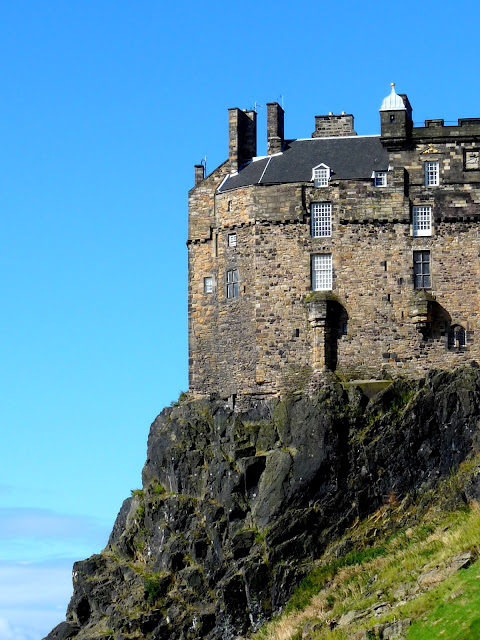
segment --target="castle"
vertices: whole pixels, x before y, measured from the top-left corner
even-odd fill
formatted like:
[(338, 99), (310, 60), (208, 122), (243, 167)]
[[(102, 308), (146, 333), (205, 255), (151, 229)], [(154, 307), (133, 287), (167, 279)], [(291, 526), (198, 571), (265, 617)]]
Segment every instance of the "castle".
[(284, 139), (284, 110), (275, 102), (267, 104), (267, 156), (256, 156), (256, 112), (229, 108), (229, 158), (206, 177), (203, 165), (195, 165), (195, 185), (189, 193), (188, 286), (190, 392), (200, 396), (218, 391), (222, 396), (280, 394), (307, 386), (329, 368), (346, 379), (385, 378), (422, 375), (431, 368), (449, 368), (480, 359), (480, 342), (478, 334), (480, 265), (478, 227), (480, 219), (480, 118), (459, 119), (453, 126), (437, 119), (414, 126), (410, 101), (393, 88), (380, 107), (380, 135), (357, 136), (351, 114), (316, 116), (312, 138)]

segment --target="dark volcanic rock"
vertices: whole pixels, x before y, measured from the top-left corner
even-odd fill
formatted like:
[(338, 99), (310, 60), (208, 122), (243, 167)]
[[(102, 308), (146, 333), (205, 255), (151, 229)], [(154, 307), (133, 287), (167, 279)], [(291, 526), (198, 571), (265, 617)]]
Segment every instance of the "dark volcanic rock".
[[(143, 473), (143, 490), (123, 503), (105, 551), (74, 566), (74, 593), (67, 612), (67, 620), (49, 634), (48, 640), (76, 637), (80, 640), (112, 632), (115, 638), (141, 638), (230, 640), (255, 628), (283, 606), (316, 557), (357, 518), (364, 518), (387, 500), (396, 501), (407, 495), (423, 495), (480, 446), (480, 369), (470, 368), (451, 372), (433, 372), (423, 381), (398, 381), (370, 402), (357, 388), (347, 391), (335, 380), (325, 385), (313, 398), (296, 396), (285, 400), (256, 401), (248, 410), (235, 414), (220, 400), (187, 402), (164, 410), (152, 425), (148, 442), (148, 457)], [(480, 483), (474, 475), (464, 488), (464, 499), (480, 500)]]

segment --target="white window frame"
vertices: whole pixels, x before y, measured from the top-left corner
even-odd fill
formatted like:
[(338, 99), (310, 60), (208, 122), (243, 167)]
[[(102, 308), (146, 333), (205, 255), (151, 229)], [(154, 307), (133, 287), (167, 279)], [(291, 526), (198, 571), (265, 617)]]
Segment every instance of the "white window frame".
[(432, 206), (413, 206), (412, 211), (412, 237), (423, 237), (432, 235)]
[(425, 186), (439, 186), (439, 161), (427, 161), (424, 166), (425, 174)]
[(227, 299), (233, 299), (239, 297), (239, 282), (238, 269), (233, 269), (227, 270), (226, 275), (226, 295)]
[(204, 293), (213, 293), (213, 277), (209, 276), (203, 278), (203, 289)]
[(321, 163), (312, 169), (312, 180), (314, 183), (314, 187), (319, 188), (328, 186), (330, 178), (330, 167), (323, 163)]
[(311, 257), (311, 282), (312, 290), (317, 291), (325, 291), (332, 290), (333, 284), (333, 275), (332, 254), (313, 254)]
[(331, 237), (332, 233), (332, 204), (328, 202), (324, 202), (320, 203), (311, 203), (311, 237)]
[(374, 171), (374, 186), (377, 187), (386, 187), (387, 185), (387, 171)]
[(237, 245), (237, 235), (234, 231), (234, 233), (229, 233), (228, 236), (228, 246), (231, 247), (236, 247)]

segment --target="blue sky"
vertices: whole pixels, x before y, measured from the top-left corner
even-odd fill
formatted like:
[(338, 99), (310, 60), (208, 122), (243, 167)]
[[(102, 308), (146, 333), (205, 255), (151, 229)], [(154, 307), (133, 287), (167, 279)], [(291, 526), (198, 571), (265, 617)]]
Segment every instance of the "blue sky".
[(187, 192), (193, 183), (193, 165), (206, 156), (209, 171), (226, 159), (228, 107), (259, 108), (259, 155), (265, 152), (265, 107), (267, 101), (284, 99), (286, 137), (310, 137), (316, 114), (353, 112), (358, 134), (379, 133), (379, 106), (394, 80), (398, 92), (409, 94), (415, 120), (480, 116), (480, 91), (478, 83), (478, 3), (461, 0), (454, 5), (443, 0), (428, 6), (407, 0), (401, 5), (362, 1), (316, 4), (300, 0), (232, 3), (105, 0), (5, 0), (0, 5), (0, 101), (3, 116), (0, 131), (0, 267), (2, 295), (0, 317), (0, 444), (3, 457), (0, 475), (0, 640), (38, 640), (63, 618), (70, 594), (72, 563), (102, 549), (123, 499), (140, 484), (149, 426), (159, 411), (187, 388), (186, 262)]

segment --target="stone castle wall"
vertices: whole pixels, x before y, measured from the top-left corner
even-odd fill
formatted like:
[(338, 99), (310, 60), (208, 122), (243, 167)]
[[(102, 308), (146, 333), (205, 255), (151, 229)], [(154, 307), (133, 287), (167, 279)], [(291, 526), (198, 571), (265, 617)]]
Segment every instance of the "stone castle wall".
[[(250, 186), (215, 194), (229, 168), (220, 168), (190, 192), (189, 264), (190, 384), (193, 394), (219, 393), (225, 397), (236, 394), (280, 394), (309, 385), (321, 357), (325, 366), (348, 378), (376, 378), (402, 375), (420, 376), (433, 367), (450, 368), (480, 358), (479, 295), (480, 270), (478, 224), (480, 217), (480, 171), (464, 171), (464, 147), (472, 148), (471, 142), (419, 141), (413, 149), (392, 149), (387, 187), (375, 187), (372, 180), (332, 180), (328, 187), (315, 189), (311, 183)], [(312, 297), (311, 255), (331, 253), (333, 265), (333, 291), (313, 295), (324, 299), (325, 315), (315, 324), (309, 316), (309, 301)], [(431, 251), (432, 286), (425, 301), (419, 300), (413, 277), (413, 251)], [(332, 203), (332, 237), (312, 238), (310, 227), (310, 205), (316, 202)], [(431, 206), (433, 214), (432, 236), (412, 238), (412, 205)], [(440, 186), (424, 187), (424, 161), (439, 161)], [(459, 324), (466, 330), (467, 344), (463, 349), (448, 347), (449, 327)], [(226, 298), (226, 271), (239, 269), (239, 298)], [(203, 289), (203, 277), (213, 277), (213, 291), (207, 294)], [(228, 235), (236, 233), (236, 247), (229, 246)]]

